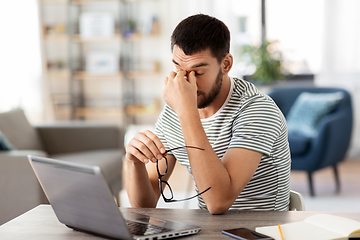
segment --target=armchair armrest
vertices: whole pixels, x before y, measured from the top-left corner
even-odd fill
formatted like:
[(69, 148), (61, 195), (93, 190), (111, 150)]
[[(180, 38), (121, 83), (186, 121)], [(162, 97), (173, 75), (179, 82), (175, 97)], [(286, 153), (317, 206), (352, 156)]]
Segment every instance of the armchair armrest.
[(82, 123), (61, 123), (63, 124), (43, 125), (35, 126), (39, 133), (41, 139), (42, 139), (45, 150), (50, 155), (55, 154), (76, 152), (83, 151), (106, 149), (123, 149), (123, 144), (124, 134), (122, 129), (115, 125), (106, 125)]
[[(298, 161), (293, 161), (292, 164), (293, 169), (310, 171), (310, 172), (329, 166), (333, 165), (341, 161), (344, 157), (349, 144), (349, 141), (351, 133), (351, 128), (345, 125), (349, 122), (348, 121), (346, 115), (342, 114), (334, 113), (323, 117), (319, 123), (318, 130), (318, 134), (310, 140), (310, 147), (309, 152), (302, 156), (297, 156), (297, 160), (302, 159)], [(344, 132), (348, 132), (348, 136), (344, 136)]]
[(327, 166), (335, 164), (340, 161), (345, 157), (349, 144), (351, 136), (351, 127), (347, 115), (340, 113), (335, 114), (331, 114), (323, 118), (319, 125), (319, 133), (322, 137), (323, 146), (326, 147), (326, 151), (324, 152), (325, 156), (324, 157), (325, 161), (322, 162), (322, 165)]
[(348, 147), (349, 141), (344, 139), (343, 132), (346, 131), (346, 127), (344, 127), (346, 122), (346, 117), (342, 114), (329, 114), (323, 118), (319, 123), (318, 135), (312, 139), (311, 144), (311, 154), (307, 154), (311, 156), (311, 162), (308, 163), (308, 168), (315, 170), (328, 166), (335, 164), (343, 159), (345, 154)]

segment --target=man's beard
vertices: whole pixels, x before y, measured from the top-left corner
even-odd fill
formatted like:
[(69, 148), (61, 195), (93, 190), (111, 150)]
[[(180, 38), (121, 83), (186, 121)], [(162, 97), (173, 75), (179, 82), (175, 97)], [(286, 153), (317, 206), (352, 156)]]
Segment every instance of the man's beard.
[(213, 86), (208, 95), (207, 96), (204, 92), (198, 91), (198, 94), (202, 95), (204, 98), (197, 104), (198, 109), (202, 109), (207, 107), (212, 103), (219, 93), (222, 85), (223, 79), (223, 75), (221, 69), (220, 69), (215, 82)]

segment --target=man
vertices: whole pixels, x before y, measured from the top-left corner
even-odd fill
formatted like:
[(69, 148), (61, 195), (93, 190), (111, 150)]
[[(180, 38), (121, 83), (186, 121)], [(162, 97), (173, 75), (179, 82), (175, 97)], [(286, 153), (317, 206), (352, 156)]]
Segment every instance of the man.
[[(187, 166), (194, 179), (198, 194), (199, 206), (213, 214), (220, 214), (231, 208), (258, 210), (288, 210), (289, 200), (290, 154), (287, 138), (286, 122), (281, 112), (271, 98), (261, 92), (251, 83), (227, 76), (233, 64), (233, 56), (229, 53), (230, 33), (225, 24), (217, 19), (203, 14), (198, 14), (187, 18), (178, 24), (171, 37), (171, 48), (176, 71), (171, 73), (165, 80), (162, 96), (166, 104), (156, 124), (155, 134), (148, 130), (137, 134), (129, 143), (126, 148), (127, 172), (127, 190), (131, 205), (135, 207), (155, 207), (162, 192), (159, 186), (159, 177), (163, 189), (166, 185), (177, 160), (181, 164)], [(166, 150), (187, 145), (191, 147), (182, 148), (166, 153)], [(156, 167), (158, 163), (159, 173)]]

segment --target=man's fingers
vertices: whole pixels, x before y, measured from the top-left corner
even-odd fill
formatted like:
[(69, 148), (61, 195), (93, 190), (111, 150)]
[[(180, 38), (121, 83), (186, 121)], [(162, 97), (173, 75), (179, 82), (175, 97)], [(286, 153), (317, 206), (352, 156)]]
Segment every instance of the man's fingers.
[(137, 141), (133, 143), (136, 144), (136, 148), (146, 156), (150, 161), (155, 162), (156, 162), (159, 157), (161, 159), (162, 157), (156, 144), (153, 140), (151, 135), (147, 132), (146, 131), (142, 133), (138, 133), (135, 137)]
[(181, 71), (177, 72), (176, 78), (182, 79), (186, 78), (186, 73), (187, 75), (186, 71)]
[(171, 71), (169, 75), (169, 79), (167, 80), (173, 80), (178, 78), (183, 79), (185, 78), (187, 73), (185, 72), (187, 71), (179, 71), (177, 72)]
[(176, 77), (177, 73), (173, 71), (171, 71), (169, 75), (169, 78), (171, 78), (167, 80), (174, 79)]
[[(153, 155), (151, 152), (144, 143), (135, 138), (133, 138), (129, 143), (127, 147), (126, 148), (126, 152), (142, 162), (146, 163), (150, 161), (153, 161)], [(131, 158), (129, 159), (133, 160), (135, 159)]]
[[(137, 133), (134, 138), (132, 138), (126, 148), (126, 152), (133, 156), (142, 162), (146, 163), (150, 161), (155, 162), (162, 159), (163, 157), (162, 153), (165, 153), (165, 148), (160, 140), (155, 134), (148, 130), (145, 130), (147, 131)], [(129, 156), (130, 161), (131, 160), (135, 160), (133, 158)]]
[(195, 72), (193, 71), (192, 70), (189, 74), (189, 76), (188, 81), (189, 81), (191, 85), (196, 86), (196, 81)]
[(166, 150), (165, 149), (165, 148), (161, 141), (154, 133), (149, 130), (145, 130), (144, 133), (155, 145), (156, 146), (156, 150), (155, 150), (154, 154), (157, 158), (158, 160), (162, 159), (162, 154), (164, 154)]

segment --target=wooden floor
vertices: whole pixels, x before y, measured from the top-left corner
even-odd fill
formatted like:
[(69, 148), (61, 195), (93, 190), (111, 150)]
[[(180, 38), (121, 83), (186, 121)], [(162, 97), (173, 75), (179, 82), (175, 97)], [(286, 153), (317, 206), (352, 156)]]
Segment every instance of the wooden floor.
[[(359, 160), (353, 161), (346, 160), (340, 163), (338, 167), (339, 176), (340, 180), (340, 191), (339, 195), (350, 196), (360, 196), (360, 158)], [(336, 189), (334, 174), (332, 168), (325, 168), (314, 173), (313, 177), (315, 196), (328, 196), (335, 195)], [(308, 180), (307, 174), (305, 172), (293, 171), (291, 173), (291, 189), (299, 192), (306, 196), (310, 195), (309, 191)]]

